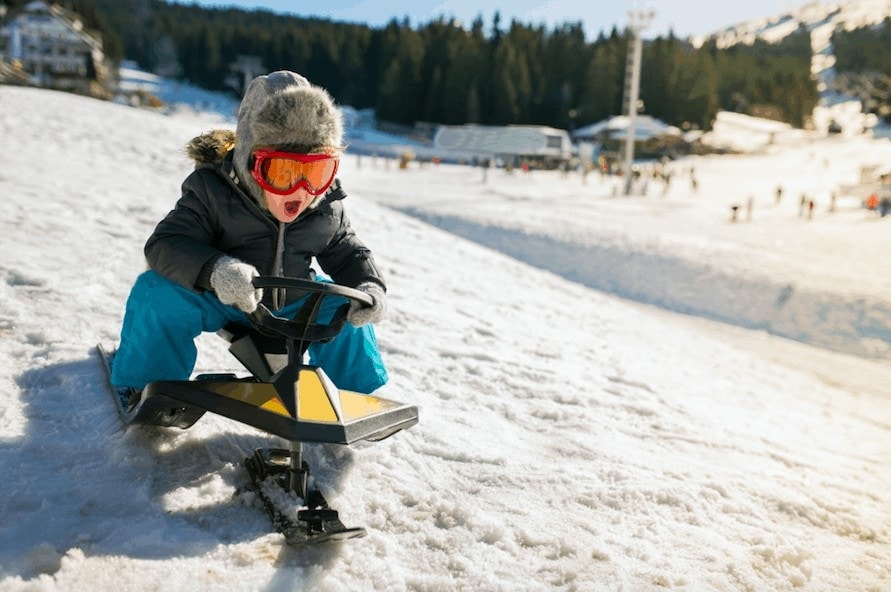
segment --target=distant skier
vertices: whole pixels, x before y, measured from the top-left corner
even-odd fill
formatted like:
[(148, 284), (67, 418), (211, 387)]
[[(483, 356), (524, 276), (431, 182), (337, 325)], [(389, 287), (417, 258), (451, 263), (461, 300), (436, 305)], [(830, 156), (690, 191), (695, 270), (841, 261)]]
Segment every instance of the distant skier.
[[(254, 277), (268, 274), (310, 279), (314, 274), (310, 266), (313, 257), (335, 282), (367, 292), (375, 302), (370, 308), (352, 304), (344, 330), (332, 341), (310, 346), (310, 363), (322, 367), (338, 387), (368, 394), (388, 382), (372, 325), (385, 314), (385, 283), (369, 249), (357, 237), (343, 209), (346, 194), (335, 176), (343, 148), (341, 114), (326, 91), (293, 72), (279, 71), (253, 79), (239, 108), (236, 131), (216, 130), (191, 140), (187, 148), (197, 167), (184, 181), (181, 196), (173, 209), (157, 226), (144, 247), (149, 269), (138, 277), (130, 293), (123, 322), (120, 346), (113, 361), (112, 382), (116, 388), (138, 390), (155, 380), (188, 380), (198, 356), (194, 340), (203, 331), (217, 331), (229, 322), (248, 323), (247, 313), (254, 312), (261, 300), (284, 316), (292, 315), (299, 306), (293, 294), (283, 303), (277, 290), (262, 291), (251, 284)], [(344, 299), (326, 298), (319, 321), (327, 322)]]

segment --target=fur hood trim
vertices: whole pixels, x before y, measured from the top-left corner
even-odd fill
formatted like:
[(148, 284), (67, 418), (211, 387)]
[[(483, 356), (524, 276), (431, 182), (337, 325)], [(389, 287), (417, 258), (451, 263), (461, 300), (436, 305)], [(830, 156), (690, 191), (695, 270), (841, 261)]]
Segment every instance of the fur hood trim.
[(200, 135), (194, 138), (187, 144), (186, 149), (188, 156), (194, 160), (197, 168), (204, 166), (212, 166), (222, 164), (229, 152), (234, 148), (236, 135), (233, 130), (217, 129)]

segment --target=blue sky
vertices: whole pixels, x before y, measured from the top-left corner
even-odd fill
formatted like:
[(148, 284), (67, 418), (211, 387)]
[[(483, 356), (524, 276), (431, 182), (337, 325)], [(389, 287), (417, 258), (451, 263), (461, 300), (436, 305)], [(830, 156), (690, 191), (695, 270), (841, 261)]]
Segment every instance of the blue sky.
[(500, 12), (505, 27), (514, 18), (526, 24), (544, 23), (549, 27), (568, 21), (582, 21), (588, 37), (592, 39), (602, 30), (609, 32), (614, 24), (623, 28), (627, 22), (629, 9), (653, 10), (656, 15), (644, 36), (649, 37), (666, 34), (671, 27), (679, 37), (710, 33), (730, 25), (763, 16), (769, 16), (802, 6), (807, 0), (751, 0), (715, 3), (702, 0), (623, 0), (588, 2), (581, 6), (579, 0), (512, 0), (508, 2), (494, 2), (483, 0), (416, 0), (399, 2), (362, 0), (328, 0), (302, 7), (292, 0), (252, 0), (237, 2), (222, 0), (176, 0), (180, 3), (195, 3), (207, 6), (236, 6), (244, 8), (265, 8), (277, 12), (285, 12), (302, 16), (317, 16), (339, 21), (349, 21), (363, 23), (373, 26), (383, 26), (394, 17), (400, 20), (407, 15), (413, 26), (426, 23), (441, 15), (457, 17), (468, 24), (481, 13), (488, 29), (496, 10)]

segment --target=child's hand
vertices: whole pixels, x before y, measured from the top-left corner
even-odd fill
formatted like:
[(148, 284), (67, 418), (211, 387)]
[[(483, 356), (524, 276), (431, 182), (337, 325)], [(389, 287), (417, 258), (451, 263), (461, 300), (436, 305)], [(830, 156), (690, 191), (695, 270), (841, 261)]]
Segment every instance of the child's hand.
[(365, 282), (355, 288), (371, 296), (373, 303), (370, 307), (353, 300), (350, 305), (350, 309), (347, 315), (347, 321), (357, 327), (366, 324), (379, 322), (385, 316), (386, 310), (386, 295), (383, 289), (379, 284), (372, 282)]
[(254, 266), (231, 257), (224, 256), (215, 263), (210, 279), (210, 284), (220, 301), (224, 304), (234, 306), (246, 313), (254, 312), (262, 298), (262, 289), (253, 287), (252, 280), (259, 275), (258, 271)]

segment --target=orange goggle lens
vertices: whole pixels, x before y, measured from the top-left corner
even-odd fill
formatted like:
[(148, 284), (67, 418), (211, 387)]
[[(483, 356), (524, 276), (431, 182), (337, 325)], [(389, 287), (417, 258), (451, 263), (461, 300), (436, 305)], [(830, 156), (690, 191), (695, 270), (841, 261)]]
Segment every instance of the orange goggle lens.
[(338, 159), (328, 154), (302, 154), (262, 149), (254, 152), (254, 165), (251, 174), (262, 188), (278, 195), (288, 195), (302, 187), (313, 195), (321, 195), (329, 188), (335, 177), (338, 166)]

